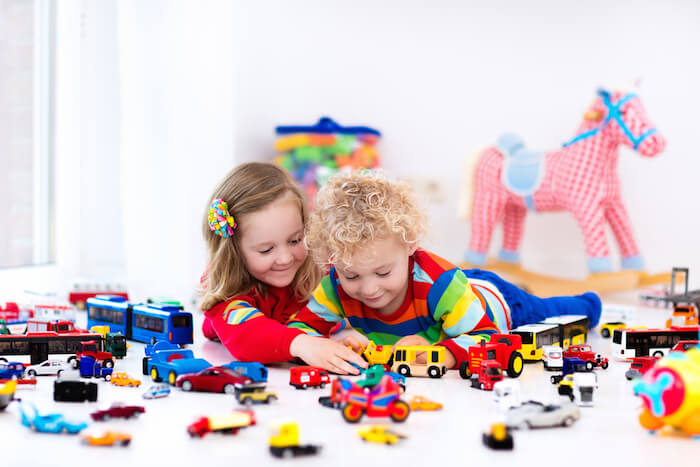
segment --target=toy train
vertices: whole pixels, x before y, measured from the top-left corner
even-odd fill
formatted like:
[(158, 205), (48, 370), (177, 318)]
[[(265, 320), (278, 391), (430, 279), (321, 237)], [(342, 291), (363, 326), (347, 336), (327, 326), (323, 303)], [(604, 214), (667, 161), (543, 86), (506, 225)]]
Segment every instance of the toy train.
[(87, 300), (87, 320), (88, 328), (98, 325), (109, 326), (110, 332), (121, 332), (127, 339), (147, 343), (158, 341), (166, 341), (180, 345), (193, 344), (193, 326), (191, 313), (183, 311), (183, 307), (178, 305), (158, 303), (129, 303), (125, 297), (110, 295), (100, 295)]

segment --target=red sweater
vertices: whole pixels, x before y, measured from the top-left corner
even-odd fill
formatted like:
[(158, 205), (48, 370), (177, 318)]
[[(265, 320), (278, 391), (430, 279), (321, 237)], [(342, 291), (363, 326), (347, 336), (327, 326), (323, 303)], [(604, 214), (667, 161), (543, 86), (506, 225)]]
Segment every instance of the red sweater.
[(293, 290), (289, 287), (281, 288), (268, 287), (265, 298), (254, 289), (247, 294), (237, 296), (227, 301), (219, 303), (209, 310), (205, 311), (205, 318), (202, 329), (207, 338), (212, 339), (217, 337), (234, 357), (242, 361), (256, 361), (262, 363), (284, 362), (293, 359), (288, 350), (292, 340), (304, 331), (286, 327), (285, 324), (292, 315), (306, 305), (306, 301), (298, 301), (294, 296)]

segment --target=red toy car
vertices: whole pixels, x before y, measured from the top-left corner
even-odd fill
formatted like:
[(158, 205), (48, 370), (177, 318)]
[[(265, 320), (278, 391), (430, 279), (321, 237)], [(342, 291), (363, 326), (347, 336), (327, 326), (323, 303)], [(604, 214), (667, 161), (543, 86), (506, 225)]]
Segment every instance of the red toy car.
[(128, 406), (118, 403), (113, 403), (111, 407), (105, 410), (101, 410), (91, 413), (91, 418), (96, 421), (104, 421), (113, 418), (129, 418), (136, 417), (145, 412), (145, 408), (142, 406)]
[(642, 356), (640, 357), (633, 357), (629, 369), (625, 372), (625, 376), (627, 380), (632, 380), (632, 379), (640, 377), (655, 365), (655, 363), (661, 358), (658, 356)]
[(596, 367), (600, 367), (603, 369), (607, 369), (609, 364), (608, 358), (604, 357), (600, 354), (593, 352), (591, 346), (587, 344), (581, 344), (579, 345), (572, 345), (568, 347), (568, 349), (563, 352), (563, 357), (574, 357), (579, 358), (585, 361), (586, 369), (587, 371), (591, 371)]
[(299, 367), (294, 367), (290, 369), (290, 380), (289, 384), (293, 386), (297, 389), (305, 389), (308, 387), (319, 387), (323, 388), (326, 384), (330, 384), (330, 378), (326, 370), (318, 367), (308, 366), (301, 366)]
[(186, 391), (223, 392), (229, 394), (234, 394), (236, 390), (245, 387), (249, 388), (255, 385), (252, 379), (242, 375), (238, 372), (222, 366), (208, 368), (196, 374), (188, 374), (178, 377), (175, 385)]
[(683, 340), (674, 345), (670, 350), (670, 352), (677, 351), (684, 352), (691, 349), (699, 346), (700, 342), (699, 340)]
[[(368, 392), (357, 384), (353, 384), (347, 392), (340, 398), (346, 402), (342, 410), (342, 414), (346, 421), (353, 423), (358, 422), (364, 414), (370, 417), (381, 417), (388, 416), (393, 420), (397, 422), (403, 422), (409, 415), (410, 409), (407, 403), (400, 399), (401, 391), (397, 383), (390, 376), (385, 375), (376, 386)], [(342, 384), (339, 390), (343, 391)]]

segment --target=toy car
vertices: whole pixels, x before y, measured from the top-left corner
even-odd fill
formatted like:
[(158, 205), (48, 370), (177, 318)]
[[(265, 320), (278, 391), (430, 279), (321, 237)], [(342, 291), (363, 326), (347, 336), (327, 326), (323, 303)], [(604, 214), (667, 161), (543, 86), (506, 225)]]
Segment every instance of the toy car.
[(48, 433), (58, 433), (65, 432), (69, 434), (76, 434), (86, 428), (87, 424), (83, 422), (76, 422), (65, 419), (63, 415), (59, 414), (40, 415), (34, 405), (29, 403), (20, 403), (19, 408), (21, 419), (21, 424), (37, 432)]
[(236, 410), (229, 413), (208, 417), (202, 417), (197, 420), (188, 426), (187, 431), (191, 437), (199, 436), (200, 438), (211, 432), (237, 433), (239, 429), (256, 424), (256, 420), (253, 412), (249, 410)]
[(651, 368), (652, 368), (661, 357), (657, 356), (642, 356), (640, 357), (633, 357), (629, 369), (625, 372), (625, 376), (627, 380), (631, 380), (640, 377), (644, 374)]
[(71, 368), (69, 364), (62, 360), (50, 359), (37, 364), (28, 366), (26, 369), (26, 374), (30, 377), (49, 375), (61, 376), (62, 372)]
[(124, 447), (128, 446), (130, 443), (132, 438), (129, 434), (113, 431), (106, 431), (98, 435), (80, 435), (81, 441), (84, 444), (94, 446), (109, 446), (118, 445)]
[(188, 374), (180, 376), (176, 382), (176, 386), (181, 388), (186, 391), (222, 392), (229, 394), (234, 394), (236, 389), (246, 386), (252, 388), (254, 384), (261, 388), (263, 387), (263, 383), (253, 383), (252, 379), (226, 367), (221, 366), (217, 367), (210, 367), (196, 374)]
[(251, 378), (255, 383), (267, 382), (268, 376), (268, 371), (265, 366), (258, 362), (249, 362), (233, 361), (227, 364), (221, 365), (236, 371), (242, 375)]
[(11, 380), (4, 383), (0, 386), (0, 411), (3, 411), (7, 406), (14, 398), (14, 394), (17, 386), (17, 380)]
[(276, 393), (265, 391), (261, 388), (253, 387), (255, 388), (249, 388), (245, 387), (236, 390), (236, 397), (239, 403), (244, 405), (259, 404), (263, 403), (268, 404), (278, 399), (278, 397)]
[(113, 418), (130, 418), (139, 416), (141, 414), (145, 413), (145, 408), (142, 406), (129, 406), (118, 403), (113, 403), (108, 409), (96, 411), (90, 414), (92, 419), (96, 421), (104, 421)]
[(614, 322), (607, 322), (600, 325), (600, 331), (601, 337), (606, 338), (610, 338), (614, 331), (618, 329), (622, 329), (626, 327), (626, 323), (618, 321)]
[(145, 399), (151, 399), (167, 397), (170, 393), (170, 386), (166, 384), (153, 384), (146, 389), (142, 396)]
[(24, 377), (25, 369), (25, 364), (18, 362), (9, 362), (5, 363), (0, 363), (0, 379), (11, 379), (16, 378), (20, 379)]
[(321, 447), (316, 445), (299, 445), (299, 431), (297, 423), (291, 422), (286, 422), (272, 426), (273, 433), (269, 440), (269, 445), (271, 454), (276, 457), (294, 457), (310, 455), (315, 455), (320, 451)]
[(699, 346), (700, 342), (699, 340), (683, 340), (685, 341), (680, 341), (675, 345), (671, 348), (669, 352), (679, 351), (684, 352), (693, 348), (697, 348)]
[(141, 385), (141, 381), (130, 377), (127, 373), (123, 372), (118, 372), (111, 375), (111, 381), (110, 381), (112, 385), (121, 386), (138, 387)]
[(521, 395), (521, 390), (519, 381), (515, 379), (509, 379), (500, 381), (494, 384), (493, 390), (494, 398), (494, 403), (496, 404), (500, 411), (504, 412), (512, 407), (520, 406), (522, 404)]
[(585, 344), (581, 344), (579, 345), (570, 345), (563, 353), (564, 358), (579, 358), (585, 361), (586, 370), (591, 372), (594, 368), (599, 367), (603, 369), (607, 369), (610, 361), (605, 357), (592, 351), (591, 345)]
[(305, 389), (309, 387), (318, 387), (323, 388), (325, 385), (330, 383), (330, 378), (326, 370), (318, 367), (308, 366), (301, 366), (299, 367), (294, 367), (290, 369), (290, 377), (289, 384), (293, 386), (297, 389)]
[(504, 423), (495, 423), (490, 426), (490, 431), (482, 434), (482, 443), (491, 449), (498, 450), (512, 450), (514, 445), (512, 436)]
[(411, 411), (430, 411), (440, 410), (444, 407), (441, 403), (433, 402), (428, 399), (421, 396), (413, 396), (408, 402)]
[(54, 383), (54, 401), (78, 402), (89, 401), (93, 402), (97, 400), (98, 386), (96, 383), (71, 380), (56, 380)]
[(571, 404), (563, 405), (545, 404), (535, 401), (528, 401), (517, 407), (511, 408), (506, 413), (506, 426), (510, 428), (517, 428), (522, 429), (540, 427), (570, 426), (581, 417), (579, 408)]
[(552, 345), (542, 345), (542, 358), (544, 369), (550, 371), (554, 371), (561, 370), (563, 366), (563, 350), (561, 347)]
[(398, 443), (401, 439), (405, 439), (406, 436), (389, 429), (386, 425), (369, 425), (358, 430), (358, 434), (363, 441), (381, 444), (394, 445)]

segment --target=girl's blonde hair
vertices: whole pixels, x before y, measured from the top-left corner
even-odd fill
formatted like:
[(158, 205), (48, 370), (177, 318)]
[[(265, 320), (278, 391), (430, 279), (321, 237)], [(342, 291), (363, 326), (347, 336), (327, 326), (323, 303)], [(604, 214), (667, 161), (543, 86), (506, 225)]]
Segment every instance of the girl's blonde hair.
[[(240, 165), (234, 169), (219, 183), (209, 200), (203, 221), (203, 234), (209, 250), (209, 271), (202, 284), (204, 289), (201, 309), (208, 310), (218, 303), (247, 292), (254, 288), (264, 296), (266, 284), (254, 278), (247, 270), (240, 247), (240, 232), (235, 231), (232, 237), (224, 238), (210, 231), (208, 217), (209, 206), (214, 199), (221, 198), (227, 203), (230, 214), (240, 223), (243, 216), (260, 210), (289, 193), (296, 199), (304, 225), (308, 217), (304, 195), (293, 179), (285, 170), (273, 163), (250, 162)], [(291, 286), (298, 300), (308, 298), (313, 290), (320, 281), (321, 272), (308, 255), (296, 274)]]
[(334, 175), (317, 194), (313, 211), (307, 225), (305, 240), (306, 245), (317, 264), (335, 264), (339, 262), (351, 265), (353, 256), (370, 241), (396, 235), (407, 244), (417, 243), (426, 232), (426, 216), (419, 207), (412, 190), (406, 183), (391, 182), (379, 172), (363, 170)]

